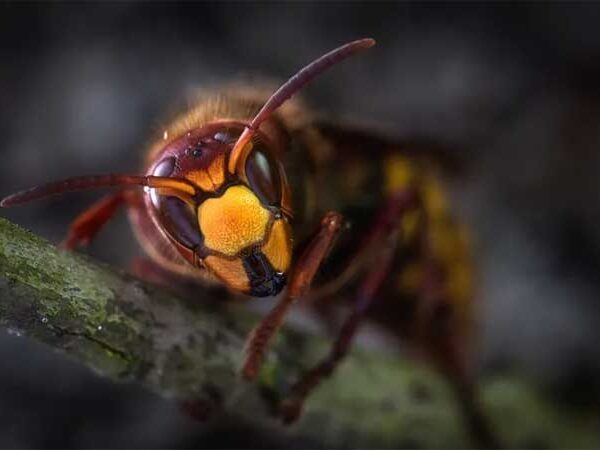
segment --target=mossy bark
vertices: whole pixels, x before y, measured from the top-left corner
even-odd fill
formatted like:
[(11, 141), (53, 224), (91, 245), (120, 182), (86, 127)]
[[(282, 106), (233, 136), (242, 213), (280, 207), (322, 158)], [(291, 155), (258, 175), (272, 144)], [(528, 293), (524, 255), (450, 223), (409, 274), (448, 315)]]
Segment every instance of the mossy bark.
[[(82, 255), (63, 251), (5, 220), (0, 218), (0, 324), (13, 334), (31, 337), (65, 353), (101, 375), (117, 382), (141, 383), (165, 398), (185, 404), (196, 413), (209, 415), (214, 422), (225, 416), (235, 417), (260, 429), (287, 438), (300, 438), (322, 447), (469, 447), (471, 443), (451, 393), (443, 379), (429, 369), (389, 355), (355, 350), (330, 380), (322, 385), (311, 399), (301, 420), (291, 427), (281, 426), (274, 413), (277, 402), (302, 369), (325, 353), (328, 344), (321, 339), (287, 329), (277, 340), (257, 383), (244, 382), (237, 376), (244, 334), (255, 320), (241, 305), (225, 306), (208, 290), (194, 304), (97, 263)], [(546, 398), (533, 387), (518, 379), (503, 377), (482, 383), (482, 402), (503, 442), (512, 447), (600, 447), (600, 417), (596, 413), (568, 410)]]

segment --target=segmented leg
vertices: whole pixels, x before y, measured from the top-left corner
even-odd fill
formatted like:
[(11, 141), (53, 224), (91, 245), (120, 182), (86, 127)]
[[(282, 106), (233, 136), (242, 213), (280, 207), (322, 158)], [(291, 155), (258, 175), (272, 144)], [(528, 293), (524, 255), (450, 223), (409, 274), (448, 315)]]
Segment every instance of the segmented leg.
[(247, 338), (244, 353), (244, 359), (241, 371), (243, 376), (248, 379), (254, 379), (261, 365), (265, 351), (271, 340), (282, 324), (285, 317), (294, 303), (307, 292), (314, 277), (323, 260), (328, 253), (335, 238), (338, 234), (343, 222), (342, 216), (334, 212), (329, 212), (322, 219), (319, 230), (302, 253), (292, 274), (285, 294), (273, 308), (251, 332)]
[(111, 220), (118, 209), (124, 204), (125, 200), (124, 190), (109, 194), (102, 198), (80, 214), (71, 224), (66, 239), (61, 243), (61, 247), (68, 249), (73, 249), (79, 246), (85, 246), (91, 241), (101, 228)]
[(360, 276), (365, 270), (378, 261), (382, 241), (386, 239), (394, 228), (398, 226), (404, 214), (407, 210), (419, 207), (419, 201), (417, 192), (411, 188), (397, 192), (390, 196), (386, 204), (381, 210), (372, 227), (363, 240), (355, 254), (349, 260), (347, 266), (340, 275), (328, 283), (310, 292), (310, 302), (314, 303), (314, 307), (318, 308), (317, 304), (322, 304), (335, 297), (336, 293), (350, 282)]
[(289, 423), (295, 421), (301, 413), (304, 402), (311, 392), (325, 379), (330, 376), (348, 352), (360, 323), (365, 316), (371, 304), (375, 301), (377, 292), (388, 275), (396, 248), (397, 239), (393, 239), (393, 245), (386, 246), (377, 265), (370, 270), (361, 286), (355, 299), (353, 311), (344, 323), (330, 353), (323, 361), (303, 375), (301, 379), (292, 387), (290, 396), (282, 402), (281, 412), (284, 422)]
[[(330, 376), (348, 352), (359, 325), (376, 298), (377, 292), (389, 274), (397, 247), (399, 236), (399, 224), (406, 212), (418, 206), (418, 200), (415, 191), (408, 190), (396, 194), (391, 197), (377, 219), (363, 247), (370, 250), (370, 245), (375, 245), (378, 250), (378, 256), (370, 265), (370, 269), (359, 288), (351, 314), (344, 323), (330, 353), (323, 361), (303, 375), (301, 379), (292, 387), (289, 397), (282, 402), (281, 413), (284, 421), (290, 423), (296, 420), (300, 414), (305, 401), (313, 390), (326, 378)], [(359, 252), (358, 258), (365, 253)]]

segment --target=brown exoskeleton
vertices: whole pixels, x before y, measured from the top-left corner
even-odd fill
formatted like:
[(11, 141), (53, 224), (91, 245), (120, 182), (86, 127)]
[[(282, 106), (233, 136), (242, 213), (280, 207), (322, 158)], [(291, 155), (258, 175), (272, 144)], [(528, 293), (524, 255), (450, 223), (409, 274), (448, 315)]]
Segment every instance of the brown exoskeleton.
[[(330, 354), (292, 387), (289, 397), (282, 403), (282, 413), (287, 422), (296, 419), (308, 394), (333, 371), (348, 350), (360, 322), (368, 314), (410, 343), (412, 348), (435, 364), (456, 386), (469, 421), (486, 446), (494, 443), (476, 404), (467, 348), (470, 342), (471, 265), (464, 229), (453, 219), (432, 165), (410, 146), (316, 121), (298, 101), (286, 101), (317, 75), (347, 57), (375, 45), (372, 39), (361, 39), (339, 47), (303, 68), (269, 97), (250, 90), (234, 90), (210, 97), (175, 120), (148, 150), (143, 175), (107, 175), (78, 177), (43, 185), (5, 197), (0, 206), (12, 206), (59, 193), (101, 187), (115, 187), (113, 191), (79, 216), (71, 225), (65, 245), (69, 249), (88, 243), (122, 205), (126, 207), (136, 236), (152, 261), (167, 271), (207, 283), (219, 283), (234, 291), (256, 297), (281, 295), (273, 308), (248, 336), (242, 373), (248, 379), (255, 378), (269, 344), (296, 300), (309, 299), (316, 304), (342, 298), (350, 298), (352, 311), (343, 326)], [(314, 280), (323, 264), (327, 264), (329, 277)], [(345, 222), (352, 226), (333, 246)]]

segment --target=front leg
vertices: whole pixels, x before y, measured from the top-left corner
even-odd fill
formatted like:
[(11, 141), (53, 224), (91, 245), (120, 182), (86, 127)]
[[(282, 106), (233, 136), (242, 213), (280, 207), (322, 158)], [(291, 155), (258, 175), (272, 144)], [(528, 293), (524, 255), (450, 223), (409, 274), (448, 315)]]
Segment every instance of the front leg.
[(328, 253), (335, 238), (339, 233), (343, 220), (342, 216), (335, 212), (329, 212), (324, 217), (316, 234), (301, 254), (291, 276), (286, 293), (272, 309), (250, 333), (246, 341), (244, 353), (244, 359), (241, 372), (245, 378), (251, 380), (255, 378), (262, 363), (265, 352), (271, 340), (281, 326), (285, 317), (293, 304), (307, 292), (318, 269)]
[(369, 257), (370, 262), (353, 302), (353, 306), (350, 314), (343, 324), (335, 341), (328, 355), (319, 363), (303, 375), (292, 387), (289, 396), (281, 403), (281, 412), (284, 422), (291, 423), (299, 417), (306, 399), (318, 387), (321, 382), (331, 375), (344, 358), (350, 349), (354, 338), (361, 323), (369, 311), (370, 307), (377, 299), (377, 295), (390, 274), (399, 243), (402, 238), (400, 224), (408, 212), (418, 210), (420, 206), (419, 196), (416, 191), (410, 189), (398, 192), (391, 196), (375, 221), (365, 241), (365, 247), (348, 263), (350, 267), (365, 261), (365, 253), (374, 251), (376, 258)]
[(102, 198), (80, 214), (71, 224), (66, 239), (61, 243), (61, 247), (67, 249), (72, 250), (79, 246), (84, 246), (90, 243), (102, 227), (108, 223), (114, 216), (117, 211), (126, 201), (126, 194), (124, 190), (109, 194)]
[(352, 312), (345, 321), (328, 355), (318, 364), (307, 372), (292, 386), (290, 394), (281, 404), (281, 412), (283, 421), (288, 424), (294, 422), (300, 415), (305, 401), (312, 391), (325, 379), (331, 375), (350, 350), (353, 339), (361, 323), (368, 311), (382, 285), (389, 274), (398, 240), (396, 234), (381, 251), (378, 263), (371, 268), (359, 289), (355, 298)]

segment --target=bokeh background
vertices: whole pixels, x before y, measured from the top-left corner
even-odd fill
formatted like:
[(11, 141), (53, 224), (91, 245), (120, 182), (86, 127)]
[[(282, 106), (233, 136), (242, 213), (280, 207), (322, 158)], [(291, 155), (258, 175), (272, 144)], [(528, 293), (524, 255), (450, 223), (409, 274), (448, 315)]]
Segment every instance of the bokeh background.
[[(376, 37), (377, 48), (322, 77), (304, 92), (309, 103), (324, 113), (361, 122), (398, 136), (419, 135), (450, 142), (467, 170), (451, 186), (457, 212), (472, 227), (481, 273), (481, 372), (516, 370), (566, 401), (590, 408), (600, 402), (600, 151), (600, 5), (592, 3), (475, 4), (351, 3), (105, 3), (24, 4), (0, 3), (0, 194), (68, 175), (137, 171), (143, 147), (165, 118), (196, 87), (263, 75), (282, 81), (307, 61), (342, 42), (364, 36)], [(277, 445), (264, 436), (213, 430), (209, 433), (178, 413), (177, 408), (134, 386), (113, 386), (44, 347), (3, 331), (0, 335), (0, 447), (163, 447)], [(70, 220), (98, 194), (74, 195), (1, 212), (7, 217), (52, 240), (60, 241)], [(96, 257), (124, 268), (138, 250), (123, 214), (87, 250)]]

